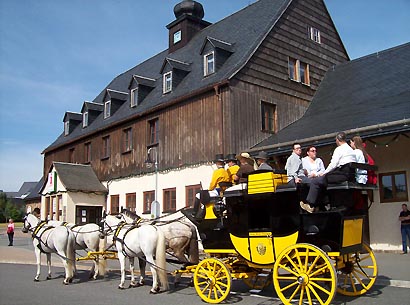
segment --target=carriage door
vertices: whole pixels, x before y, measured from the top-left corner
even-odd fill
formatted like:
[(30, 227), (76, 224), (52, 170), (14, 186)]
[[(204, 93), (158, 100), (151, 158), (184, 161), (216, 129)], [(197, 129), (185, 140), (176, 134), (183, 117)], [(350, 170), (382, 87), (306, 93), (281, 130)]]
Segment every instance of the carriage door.
[(96, 206), (77, 206), (76, 209), (76, 224), (82, 225), (88, 223), (94, 223), (98, 224), (101, 220), (102, 211), (102, 207)]

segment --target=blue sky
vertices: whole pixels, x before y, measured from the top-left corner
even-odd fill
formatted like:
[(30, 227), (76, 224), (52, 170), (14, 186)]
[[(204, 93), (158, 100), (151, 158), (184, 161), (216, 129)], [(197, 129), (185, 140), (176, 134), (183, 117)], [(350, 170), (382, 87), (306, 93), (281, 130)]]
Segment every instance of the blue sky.
[[(166, 48), (168, 42), (166, 25), (174, 20), (173, 8), (179, 1), (152, 0), (148, 1), (136, 0), (41, 0), (0, 0), (0, 190), (17, 191), (24, 181), (38, 181), (42, 174), (43, 160), (41, 152), (59, 136), (63, 130), (62, 120), (66, 111), (80, 112), (84, 100), (92, 101), (114, 77)], [(324, 0), (351, 59), (360, 57), (410, 41), (410, 0)], [(204, 6), (206, 21), (215, 22), (254, 2), (250, 0), (199, 0)]]

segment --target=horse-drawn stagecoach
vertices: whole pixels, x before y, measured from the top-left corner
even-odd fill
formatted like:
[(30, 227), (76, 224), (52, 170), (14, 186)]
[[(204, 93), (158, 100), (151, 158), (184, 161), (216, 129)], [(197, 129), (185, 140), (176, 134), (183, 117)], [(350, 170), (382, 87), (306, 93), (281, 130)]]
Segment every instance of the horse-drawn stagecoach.
[(207, 257), (196, 265), (188, 267), (178, 272), (193, 272), (195, 289), (202, 300), (211, 303), (221, 303), (230, 293), (233, 278), (242, 279), (251, 287), (261, 289), (273, 281), (276, 293), (284, 304), (330, 304), (336, 292), (346, 295), (357, 296), (366, 293), (375, 282), (377, 274), (377, 266), (374, 254), (368, 245), (363, 242), (366, 217), (363, 207), (357, 208), (358, 201), (362, 200), (362, 192), (374, 190), (374, 186), (359, 185), (353, 182), (327, 186), (327, 199), (331, 209), (311, 214), (300, 211), (299, 203), (302, 189), (287, 183), (287, 177), (283, 174), (256, 171), (248, 176), (248, 183), (241, 188), (227, 188), (221, 198), (215, 198), (206, 203), (204, 218), (196, 221)]
[[(193, 254), (194, 260), (188, 261), (179, 251), (178, 256), (183, 268), (175, 271), (176, 275), (187, 273), (192, 274), (195, 288), (201, 299), (209, 303), (220, 303), (228, 297), (232, 284), (232, 279), (242, 279), (249, 287), (259, 290), (273, 282), (276, 293), (284, 304), (330, 304), (336, 292), (346, 295), (357, 296), (364, 294), (373, 286), (377, 275), (377, 266), (374, 254), (364, 240), (367, 204), (363, 207), (363, 192), (373, 191), (374, 186), (360, 185), (350, 182), (327, 186), (326, 198), (330, 209), (312, 214), (301, 212), (299, 204), (303, 189), (287, 183), (287, 176), (282, 173), (257, 171), (248, 175), (248, 183), (225, 189), (221, 197), (205, 200), (205, 193), (200, 198), (204, 206), (204, 215), (199, 218), (192, 218), (192, 211), (182, 210), (186, 217), (195, 223), (200, 234), (206, 258), (198, 262), (198, 256)], [(110, 235), (111, 241), (116, 245), (117, 255), (105, 249), (94, 251), (83, 259), (120, 258), (122, 274), (124, 274), (124, 257), (128, 257), (132, 263), (131, 268), (133, 274), (133, 257), (140, 257), (141, 244), (137, 231), (145, 230), (140, 220), (137, 224), (124, 224), (133, 221), (122, 215), (124, 221), (111, 219), (109, 224), (105, 218), (105, 233)], [(168, 241), (166, 247), (175, 253), (198, 240), (193, 229), (178, 217), (177, 221), (168, 221), (148, 224), (157, 230), (156, 251), (152, 246), (154, 242), (145, 242), (149, 246), (150, 266), (158, 269), (160, 280), (164, 282), (164, 264), (156, 266), (152, 258), (161, 256), (158, 248), (168, 234), (174, 234), (174, 239), (184, 246), (172, 245)], [(152, 292), (157, 292), (159, 288), (155, 275)], [(365, 169), (376, 169), (367, 165), (355, 165)], [(136, 283), (132, 275), (132, 284), (137, 286), (143, 282)], [(123, 288), (124, 275), (119, 288)]]

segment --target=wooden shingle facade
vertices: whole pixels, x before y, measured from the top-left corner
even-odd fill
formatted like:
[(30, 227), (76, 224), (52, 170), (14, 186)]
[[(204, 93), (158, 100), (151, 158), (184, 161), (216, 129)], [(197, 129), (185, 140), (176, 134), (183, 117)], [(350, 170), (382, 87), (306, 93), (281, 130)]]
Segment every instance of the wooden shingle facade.
[[(348, 56), (326, 8), (322, 0), (260, 0), (214, 24), (203, 21), (202, 5), (194, 1), (183, 1), (174, 8), (176, 19), (169, 24), (169, 48), (114, 78), (92, 102), (85, 102), (82, 107), (81, 114), (68, 112), (64, 117), (65, 131), (44, 152), (44, 173), (46, 174), (55, 161), (91, 165), (99, 180), (108, 186), (108, 210), (111, 196), (120, 195), (120, 205), (126, 205), (126, 194), (135, 193), (138, 201), (142, 201), (143, 192), (153, 190), (152, 180), (147, 186), (146, 176), (151, 174), (153, 169), (146, 169), (147, 150), (153, 147), (157, 150), (158, 166), (162, 181), (167, 181), (162, 189), (176, 188), (177, 206), (183, 207), (187, 201), (184, 190), (179, 185), (197, 185), (201, 180), (207, 188), (206, 182), (210, 179), (210, 163), (216, 154), (237, 153), (255, 145), (297, 120), (304, 114), (326, 71), (333, 66), (348, 60)], [(187, 175), (184, 169), (196, 169), (195, 175)], [(193, 9), (180, 6), (191, 2)], [(176, 186), (175, 179), (182, 183)]]

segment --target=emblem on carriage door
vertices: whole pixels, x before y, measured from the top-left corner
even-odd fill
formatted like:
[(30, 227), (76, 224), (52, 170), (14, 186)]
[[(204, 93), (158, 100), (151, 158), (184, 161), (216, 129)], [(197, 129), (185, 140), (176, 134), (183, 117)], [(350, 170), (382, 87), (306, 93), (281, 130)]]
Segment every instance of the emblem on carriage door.
[(262, 256), (265, 255), (266, 251), (266, 246), (264, 244), (260, 243), (259, 243), (256, 248), (258, 253)]

